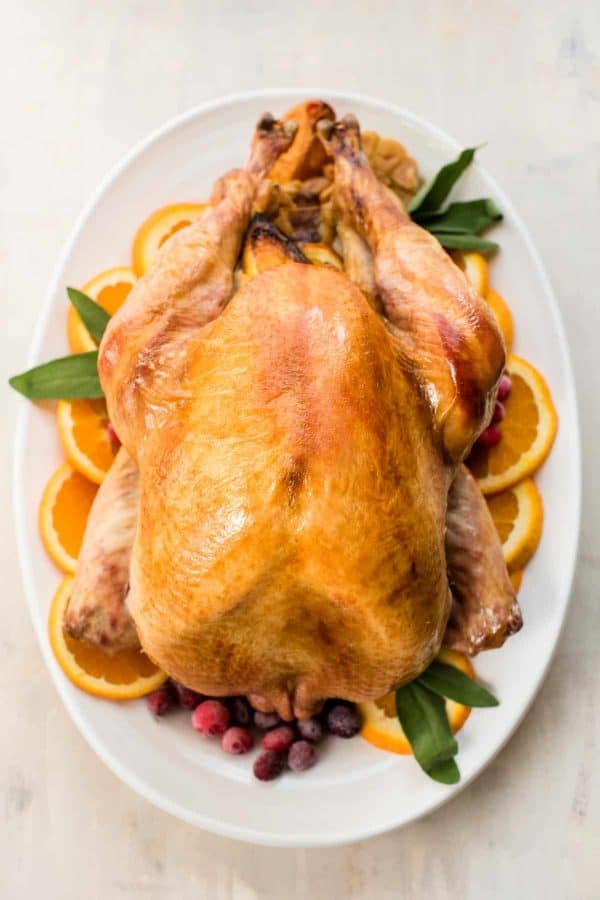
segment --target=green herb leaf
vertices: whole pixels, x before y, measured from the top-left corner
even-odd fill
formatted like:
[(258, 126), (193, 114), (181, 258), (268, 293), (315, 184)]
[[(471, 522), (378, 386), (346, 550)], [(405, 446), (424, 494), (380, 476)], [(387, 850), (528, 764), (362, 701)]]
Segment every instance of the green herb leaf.
[(454, 757), (458, 751), (458, 745), (450, 730), (444, 700), (417, 681), (413, 681), (398, 689), (395, 696), (398, 719), (411, 746), (415, 757), (420, 766), (428, 773), (436, 765)]
[(474, 235), (467, 234), (431, 231), (443, 247), (450, 249), (472, 250), (484, 253), (489, 253), (494, 252), (499, 249), (499, 245), (494, 242), (482, 239)]
[(31, 400), (62, 399), (92, 399), (104, 396), (100, 383), (97, 369), (98, 351), (92, 351), (61, 358), (45, 363), (9, 379), (9, 385)]
[(69, 298), (79, 315), (87, 329), (96, 342), (100, 343), (110, 317), (106, 310), (87, 295), (78, 289), (68, 287), (67, 291)]
[(476, 200), (451, 203), (444, 211), (420, 214), (416, 213), (413, 217), (416, 222), (431, 232), (455, 232), (473, 234), (477, 234), (496, 222), (502, 219), (502, 214), (491, 198), (481, 198)]
[(434, 660), (430, 665), (427, 670), (422, 673), (417, 680), (431, 691), (441, 696), (470, 707), (493, 707), (499, 705), (499, 701), (485, 688), (456, 667), (442, 663)]
[(441, 168), (434, 178), (423, 186), (408, 205), (407, 210), (412, 215), (418, 211), (419, 213), (432, 212), (438, 210), (446, 199), (456, 182), (471, 163), (478, 148), (469, 148), (462, 151), (457, 159)]
[(433, 779), (444, 784), (454, 784), (460, 782), (460, 772), (454, 758), (452, 758), (437, 764), (430, 768), (427, 774)]

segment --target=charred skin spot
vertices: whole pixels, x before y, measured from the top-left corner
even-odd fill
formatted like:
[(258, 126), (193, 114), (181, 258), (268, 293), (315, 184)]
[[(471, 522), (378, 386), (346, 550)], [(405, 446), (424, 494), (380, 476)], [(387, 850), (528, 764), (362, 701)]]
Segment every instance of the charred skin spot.
[(267, 112), (262, 115), (257, 124), (257, 130), (261, 131), (268, 132), (272, 131), (277, 123), (277, 121), (271, 113)]
[(317, 624), (317, 629), (320, 641), (326, 646), (330, 646), (334, 645), (335, 641), (326, 623), (321, 620)]
[(283, 476), (284, 485), (286, 486), (288, 498), (288, 504), (290, 507), (294, 506), (299, 492), (305, 480), (307, 467), (305, 458), (299, 457), (293, 460), (290, 466)]
[(309, 263), (309, 261), (305, 256), (297, 245), (291, 240), (272, 222), (265, 216), (261, 214), (257, 214), (253, 219), (248, 230), (247, 240), (256, 243), (263, 241), (273, 242), (281, 246), (287, 256), (289, 256), (290, 260), (302, 263)]

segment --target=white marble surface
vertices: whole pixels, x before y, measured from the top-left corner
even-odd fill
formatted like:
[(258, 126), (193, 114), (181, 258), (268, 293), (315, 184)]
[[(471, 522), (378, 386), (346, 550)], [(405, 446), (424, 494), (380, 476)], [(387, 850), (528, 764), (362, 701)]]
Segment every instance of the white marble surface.
[(481, 778), (442, 810), (413, 826), (352, 847), (314, 852), (258, 849), (196, 831), (151, 807), (116, 779), (82, 741), (50, 685), (30, 626), (18, 570), (10, 511), (10, 470), (16, 398), (4, 392), (0, 457), (2, 465), (0, 539), (4, 601), (0, 606), (0, 682), (2, 689), (0, 759), (0, 896), (9, 900), (34, 897), (97, 900), (112, 898), (242, 900), (304, 898), (422, 898), (590, 900), (600, 897), (600, 618), (598, 614), (600, 483), (593, 464), (600, 435), (598, 388), (600, 153), (600, 14), (596, 0), (473, 3), (432, 0), (399, 3), (353, 0), (291, 4), (269, 0), (210, 2), (187, 0), (91, 3), (78, 0), (2, 3), (0, 176), (2, 305), (2, 379), (21, 368), (51, 269), (77, 212), (102, 175), (128, 147), (171, 116), (203, 100), (243, 88), (304, 85), (351, 89), (386, 98), (418, 111), (468, 143), (487, 141), (484, 159), (516, 201), (539, 245), (558, 295), (574, 355), (582, 419), (585, 491), (581, 552), (572, 607), (558, 654), (540, 696), (519, 732)]

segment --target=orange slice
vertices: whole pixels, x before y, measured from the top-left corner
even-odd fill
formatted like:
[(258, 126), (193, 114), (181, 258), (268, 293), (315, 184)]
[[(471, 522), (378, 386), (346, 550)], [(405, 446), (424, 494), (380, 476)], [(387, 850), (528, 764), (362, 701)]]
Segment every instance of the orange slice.
[(135, 273), (139, 278), (147, 272), (158, 250), (171, 236), (194, 221), (206, 207), (206, 204), (183, 203), (165, 206), (152, 213), (142, 224), (136, 233), (132, 248), (132, 265)]
[(57, 418), (59, 435), (69, 461), (76, 470), (96, 484), (100, 484), (106, 475), (118, 450), (118, 444), (111, 440), (108, 429), (108, 415), (104, 399), (94, 400), (59, 400), (57, 407)]
[(111, 654), (91, 644), (74, 639), (64, 631), (63, 623), (71, 592), (73, 578), (66, 575), (52, 600), (48, 625), (50, 643), (55, 656), (63, 671), (71, 681), (84, 691), (99, 697), (115, 700), (126, 700), (138, 698), (160, 686), (168, 677), (140, 650), (124, 650)]
[(49, 480), (44, 490), (40, 504), (38, 518), (40, 534), (44, 545), (49, 555), (59, 568), (68, 573), (74, 572), (84, 534), (89, 512), (98, 487), (85, 478), (66, 461), (56, 471)]
[[(115, 313), (127, 297), (135, 281), (134, 271), (128, 267), (116, 267), (105, 271), (94, 277), (83, 286), (82, 291), (98, 303), (111, 315)], [(70, 304), (67, 319), (67, 338), (71, 353), (87, 352), (97, 349), (97, 345), (85, 326), (75, 308)]]
[(514, 589), (517, 594), (522, 586), (523, 573), (523, 569), (519, 569), (510, 573), (510, 579)]
[[(397, 754), (408, 755), (412, 754), (412, 750), (396, 715), (394, 691), (379, 699), (358, 704), (363, 720), (361, 736), (370, 743), (377, 747)], [(471, 712), (470, 708), (446, 699), (446, 708), (451, 729), (454, 734), (463, 726)], [(458, 668), (471, 677), (474, 677), (474, 670), (469, 660), (461, 654), (447, 649), (442, 649), (437, 657), (440, 661)]]
[(557, 416), (550, 392), (543, 377), (531, 364), (512, 354), (507, 361), (507, 371), (512, 381), (512, 389), (504, 403), (506, 412), (505, 418), (500, 426), (502, 439), (496, 447), (486, 448), (476, 445), (469, 459), (469, 465), (484, 494), (491, 494), (508, 488), (535, 472), (546, 458), (552, 446), (557, 428)]
[(509, 569), (516, 572), (524, 567), (536, 551), (541, 537), (543, 522), (543, 507), (540, 494), (532, 479), (528, 478), (515, 486), (489, 497), (487, 502), (502, 543), (504, 558)]
[(485, 300), (493, 312), (503, 336), (507, 353), (511, 353), (514, 335), (514, 327), (512, 314), (508, 305), (500, 293), (490, 287), (485, 295)]
[(486, 260), (480, 253), (468, 251), (470, 252), (457, 252), (453, 253), (453, 258), (455, 262), (464, 272), (470, 282), (477, 291), (481, 297), (486, 297), (489, 286), (489, 268)]

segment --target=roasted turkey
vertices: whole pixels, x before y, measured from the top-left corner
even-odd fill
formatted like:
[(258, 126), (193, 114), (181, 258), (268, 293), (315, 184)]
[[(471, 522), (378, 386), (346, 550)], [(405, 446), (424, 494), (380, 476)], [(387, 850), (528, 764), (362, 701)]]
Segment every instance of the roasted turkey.
[[(170, 238), (109, 325), (100, 348), (99, 369), (111, 419), (123, 444), (118, 463), (100, 488), (80, 559), (67, 625), (74, 635), (118, 648), (137, 642), (170, 676), (211, 697), (245, 693), (259, 710), (276, 710), (285, 718), (311, 715), (327, 697), (370, 700), (419, 675), (445, 642), (470, 653), (498, 645), (522, 620), (487, 506), (463, 461), (490, 416), (505, 360), (503, 341), (490, 311), (436, 240), (411, 221), (398, 198), (375, 177), (361, 148), (359, 126), (351, 116), (334, 123), (332, 110), (313, 102), (306, 152), (316, 159), (316, 138), (334, 165), (335, 200), (345, 271), (314, 264), (265, 217), (252, 217), (267, 176), (293, 139), (294, 123), (265, 116), (257, 127), (248, 164), (217, 181), (210, 204), (197, 221)], [(253, 277), (233, 278), (244, 239), (255, 260)]]

